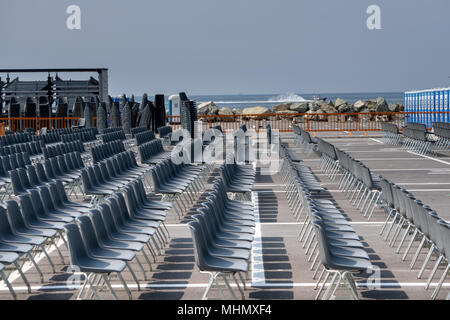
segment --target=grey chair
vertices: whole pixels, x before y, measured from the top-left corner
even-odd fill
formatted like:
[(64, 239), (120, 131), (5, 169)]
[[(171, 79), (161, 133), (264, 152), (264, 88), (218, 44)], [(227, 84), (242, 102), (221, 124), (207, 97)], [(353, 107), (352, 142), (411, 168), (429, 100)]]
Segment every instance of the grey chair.
[(13, 288), (8, 280), (8, 278), (4, 272), (4, 268), (5, 268), (3, 264), (1, 262), (0, 265), (0, 279), (5, 283), (7, 287), (10, 292), (10, 293), (14, 299), (17, 299), (17, 296)]
[[(125, 263), (133, 278), (137, 285), (138, 291), (141, 291), (139, 281), (134, 271), (131, 267), (130, 262), (136, 258), (136, 253), (130, 250), (105, 248), (99, 242), (94, 229), (91, 219), (87, 216), (80, 216), (77, 220), (85, 247), (88, 255), (94, 258), (117, 260), (125, 262)], [(145, 271), (142, 267), (142, 270), (145, 274)]]
[[(116, 274), (127, 292), (129, 299), (133, 298), (131, 292), (126, 282), (121, 274), (126, 267), (125, 261), (94, 258), (89, 255), (84, 243), (79, 229), (77, 225), (72, 223), (65, 226), (69, 248), (70, 263), (72, 270), (79, 270), (75, 272), (84, 275), (84, 282), (77, 294), (77, 299), (86, 298), (92, 293), (91, 298), (95, 296), (98, 300), (100, 297), (97, 288), (103, 288), (103, 283), (105, 283), (113, 296), (117, 301), (118, 298), (110, 282), (111, 274)], [(100, 287), (100, 281), (103, 280), (103, 282)]]
[(223, 299), (225, 299), (224, 293), (218, 282), (218, 277), (222, 278), (233, 298), (237, 298), (228, 281), (226, 276), (231, 273), (241, 293), (243, 299), (245, 298), (244, 294), (235, 276), (236, 273), (241, 272), (247, 272), (248, 268), (248, 263), (242, 259), (228, 258), (211, 255), (206, 246), (205, 239), (200, 226), (197, 222), (193, 221), (188, 224), (190, 228), (194, 245), (194, 253), (197, 266), (202, 273), (208, 273), (210, 276), (210, 280), (202, 299), (206, 299), (211, 288), (214, 283), (219, 290)]
[(324, 281), (317, 294), (316, 297), (317, 300), (320, 296), (325, 284), (328, 280), (329, 275), (333, 273), (333, 277), (322, 299), (332, 298), (342, 281), (346, 281), (354, 299), (359, 299), (356, 286), (352, 274), (365, 272), (372, 269), (373, 267), (369, 260), (350, 256), (347, 257), (342, 255), (340, 256), (334, 254), (327, 241), (325, 230), (321, 221), (314, 221), (313, 223), (317, 237), (321, 262), (324, 267), (327, 274)]

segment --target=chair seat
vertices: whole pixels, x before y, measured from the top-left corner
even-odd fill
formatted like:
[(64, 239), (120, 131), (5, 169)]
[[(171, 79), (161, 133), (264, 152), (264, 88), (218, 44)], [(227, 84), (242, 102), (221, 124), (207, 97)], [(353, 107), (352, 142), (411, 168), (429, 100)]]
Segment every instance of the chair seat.
[(13, 252), (1, 252), (0, 250), (0, 261), (1, 263), (10, 264), (16, 262), (19, 257), (19, 255)]
[(241, 259), (223, 258), (209, 255), (211, 256), (206, 256), (203, 262), (204, 264), (201, 266), (199, 266), (202, 271), (217, 271), (222, 272), (226, 271), (231, 272), (246, 272), (248, 269), (248, 263)]
[(31, 251), (33, 247), (34, 246), (32, 246), (28, 244), (14, 243), (16, 244), (10, 243), (0, 242), (0, 251), (9, 252), (23, 253), (27, 253)]
[(343, 257), (331, 256), (331, 262), (332, 262), (331, 266), (333, 269), (351, 271), (357, 271), (362, 272), (373, 269), (373, 267), (369, 260), (364, 259), (352, 258)]
[(106, 273), (117, 272), (121, 272), (125, 269), (126, 265), (123, 261), (117, 260), (91, 258), (80, 259), (77, 265), (81, 272)]

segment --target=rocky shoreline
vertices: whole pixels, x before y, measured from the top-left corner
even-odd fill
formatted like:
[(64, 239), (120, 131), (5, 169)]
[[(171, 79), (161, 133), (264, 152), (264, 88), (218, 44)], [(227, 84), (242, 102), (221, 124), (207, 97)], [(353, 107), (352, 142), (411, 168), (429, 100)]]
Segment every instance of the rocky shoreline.
[(353, 104), (339, 98), (334, 101), (328, 101), (322, 100), (306, 102), (292, 102), (280, 104), (275, 106), (271, 109), (264, 106), (259, 106), (241, 109), (225, 107), (220, 108), (212, 101), (199, 104), (197, 110), (199, 115), (221, 115), (225, 116), (238, 115), (245, 115), (249, 116), (253, 115), (272, 114), (296, 114), (300, 113), (310, 115), (327, 113), (331, 114), (336, 113), (363, 113), (394, 112), (399, 112), (404, 111), (405, 107), (401, 104), (389, 104), (384, 97), (380, 97), (375, 100), (358, 101)]

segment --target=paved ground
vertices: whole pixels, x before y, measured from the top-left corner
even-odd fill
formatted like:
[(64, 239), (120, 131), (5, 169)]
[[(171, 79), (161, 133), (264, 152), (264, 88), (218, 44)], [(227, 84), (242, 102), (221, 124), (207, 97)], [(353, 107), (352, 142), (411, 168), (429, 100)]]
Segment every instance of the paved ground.
[[(292, 216), (279, 175), (267, 176), (258, 174), (255, 186), (255, 198), (259, 208), (259, 222), (257, 226), (257, 233), (262, 238), (257, 238), (254, 247), (252, 268), (247, 281), (248, 288), (246, 294), (246, 299), (314, 299), (316, 292), (314, 288), (313, 272), (309, 270), (305, 250), (297, 240), (297, 234), (301, 225)], [(383, 144), (376, 138), (363, 137), (353, 138), (343, 135), (339, 138), (326, 138), (331, 142), (363, 162), (374, 171), (410, 190), (425, 203), (430, 205), (444, 218), (450, 221), (450, 212), (448, 208), (450, 201), (450, 154), (444, 154), (437, 157), (425, 157)], [(378, 235), (386, 214), (378, 208), (371, 221), (367, 221), (349, 202), (341, 192), (337, 190), (337, 185), (329, 180), (319, 168), (319, 159), (315, 153), (306, 154), (299, 149), (295, 148), (329, 191), (329, 197), (334, 199), (348, 217), (355, 229), (362, 238), (373, 264), (380, 268), (381, 280), (381, 287), (367, 288), (367, 274), (356, 279), (360, 286), (360, 294), (362, 299), (429, 299), (432, 290), (424, 290), (424, 284), (433, 263), (429, 265), (423, 279), (417, 279), (418, 267), (425, 258), (425, 249), (413, 271), (409, 267), (412, 254), (403, 262), (398, 254)], [(200, 274), (196, 266), (190, 233), (185, 223), (190, 218), (185, 218), (181, 223), (169, 215), (168, 226), (171, 236), (170, 242), (163, 254), (153, 266), (153, 272), (149, 273), (147, 282), (134, 262), (132, 265), (140, 280), (142, 290), (138, 291), (129, 273), (124, 274), (133, 292), (133, 299), (200, 299), (209, 279), (208, 274)], [(28, 278), (32, 281), (33, 291), (28, 294), (22, 280), (13, 273), (13, 284), (20, 299), (75, 299), (75, 290), (68, 288), (66, 281), (70, 275), (66, 273), (67, 264), (63, 264), (53, 251), (52, 256), (57, 264), (57, 274), (52, 274), (47, 261), (41, 258), (39, 264), (45, 272), (45, 284), (40, 284), (35, 268), (29, 268), (26, 272)], [(445, 299), (449, 291), (450, 279), (448, 279), (438, 299)], [(0, 299), (11, 299), (7, 289), (0, 284)], [(121, 299), (125, 299), (126, 295), (116, 279), (114, 283)], [(292, 135), (287, 134), (282, 137), (293, 148)], [(338, 290), (338, 297), (344, 297), (348, 295), (346, 290)], [(210, 297), (219, 297), (218, 290), (212, 290)], [(65, 248), (61, 246), (63, 252), (68, 260)], [(105, 293), (102, 298), (107, 299), (111, 297)]]

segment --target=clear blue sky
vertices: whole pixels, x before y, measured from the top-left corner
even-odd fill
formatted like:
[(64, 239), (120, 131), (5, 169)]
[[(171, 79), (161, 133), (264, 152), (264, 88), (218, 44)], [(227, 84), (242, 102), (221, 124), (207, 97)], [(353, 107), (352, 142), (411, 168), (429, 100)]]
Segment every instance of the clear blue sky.
[[(110, 93), (117, 94), (122, 92), (147, 93), (163, 92), (167, 94), (184, 90), (192, 94), (252, 93), (399, 91), (449, 85), (450, 21), (450, 0), (219, 0), (0, 0), (0, 31), (1, 37), (0, 68), (39, 67), (110, 67)], [(382, 30), (369, 31), (366, 26), (366, 8), (373, 3), (381, 7)], [(66, 25), (66, 8), (72, 4), (80, 5), (82, 12), (81, 30), (67, 30)]]

